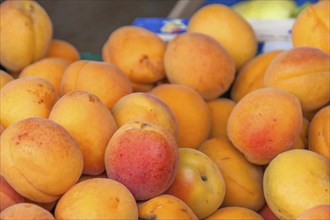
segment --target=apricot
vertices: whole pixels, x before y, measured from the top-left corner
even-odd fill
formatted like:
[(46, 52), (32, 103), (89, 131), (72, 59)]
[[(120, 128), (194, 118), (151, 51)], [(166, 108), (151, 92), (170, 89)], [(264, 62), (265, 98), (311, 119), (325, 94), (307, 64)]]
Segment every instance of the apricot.
[(263, 182), (265, 198), (269, 207), (276, 216), (280, 219), (294, 219), (305, 210), (319, 204), (330, 204), (330, 199), (329, 195), (330, 185), (329, 175), (330, 167), (329, 160), (322, 156), (312, 151), (303, 149), (294, 149), (278, 154), (269, 164), (265, 170)]
[(210, 132), (211, 128), (211, 118), (210, 111), (207, 106), (206, 102), (198, 92), (189, 86), (176, 84), (161, 84), (150, 91), (150, 93), (158, 97), (169, 106), (173, 113), (177, 121), (178, 127), (178, 136), (177, 141), (179, 147), (183, 147), (196, 148), (209, 137)]
[(167, 78), (170, 83), (187, 85), (197, 90), (205, 100), (212, 100), (224, 94), (229, 88), (234, 79), (235, 73), (235, 63), (231, 56), (221, 44), (211, 37), (207, 35), (199, 33), (186, 32), (175, 36), (167, 45), (164, 58), (164, 62)]
[(50, 112), (49, 119), (63, 126), (72, 136), (76, 140), (83, 155), (84, 165), (83, 174), (97, 175), (105, 171), (104, 160), (104, 153), (109, 140), (117, 129), (116, 122), (111, 112), (97, 96), (82, 90), (75, 90), (64, 95), (57, 101)]
[(120, 127), (129, 122), (137, 120), (148, 122), (161, 126), (166, 129), (175, 138), (177, 137), (178, 127), (176, 119), (172, 111), (161, 99), (154, 95), (149, 93), (141, 92), (135, 92), (122, 97), (115, 104), (112, 109), (112, 113), (118, 127)]
[(172, 184), (176, 174), (178, 166), (178, 148), (174, 137), (164, 128), (154, 124), (141, 121), (133, 121), (127, 123), (118, 129), (111, 138), (105, 152), (105, 166), (108, 177), (118, 181), (125, 185), (132, 193), (136, 200), (147, 200), (164, 193), (168, 187)]
[(68, 66), (64, 73), (62, 77), (61, 86), (61, 96), (71, 91), (76, 90), (84, 90), (95, 95), (99, 97), (104, 104), (111, 110), (114, 104), (123, 96), (132, 93), (132, 88), (130, 82), (126, 75), (121, 72), (115, 65), (109, 63), (97, 61), (80, 60), (72, 63)]
[(112, 32), (105, 43), (102, 48), (102, 57), (103, 61), (112, 63), (119, 67), (128, 77), (132, 82), (139, 83), (154, 83), (164, 78), (165, 76), (164, 62), (163, 62), (166, 45), (164, 41), (155, 33), (142, 27), (132, 26), (127, 25), (119, 28)]
[(0, 114), (0, 121), (4, 128), (8, 127), (11, 124), (16, 121), (30, 117), (37, 117), (48, 118), (51, 109), (57, 100), (58, 96), (52, 84), (46, 80), (36, 77), (31, 76), (13, 80), (8, 83), (1, 89), (0, 96), (1, 109)]
[(208, 156), (216, 163), (222, 174), (225, 182), (225, 196), (221, 207), (235, 206), (244, 207), (256, 211), (260, 210), (264, 205), (265, 201), (263, 193), (263, 172), (262, 167), (251, 163), (245, 158), (243, 154), (236, 149), (227, 137), (218, 137), (209, 139), (202, 144), (198, 149), (199, 150)]
[(11, 81), (14, 80), (13, 76), (6, 72), (0, 69), (0, 89), (6, 84)]
[(205, 34), (210, 36), (216, 39), (229, 53), (233, 58), (236, 65), (236, 69), (240, 69), (244, 64), (256, 55), (257, 51), (257, 38), (255, 33), (251, 25), (242, 17), (231, 8), (225, 5), (221, 4), (213, 3), (215, 4), (209, 4), (197, 10), (191, 17), (188, 24), (187, 31), (190, 32), (197, 32)]
[(27, 66), (23, 69), (19, 75), (19, 79), (20, 78), (27, 76), (33, 76), (41, 78), (46, 80), (51, 83), (54, 87), (58, 95), (60, 95), (60, 86), (62, 77), (65, 71), (69, 64), (69, 63), (64, 60), (60, 58), (44, 58), (31, 64)]
[(70, 219), (74, 220), (81, 219), (138, 219), (138, 210), (137, 205), (131, 192), (122, 184), (114, 180), (106, 178), (92, 178), (78, 183), (69, 189), (60, 199), (55, 209), (55, 215), (56, 219)]
[(211, 126), (210, 137), (220, 137), (224, 136), (227, 137), (227, 122), (230, 114), (236, 103), (236, 102), (228, 98), (220, 98), (206, 102), (210, 111), (211, 117)]
[(326, 157), (326, 158), (330, 160), (330, 120), (329, 122), (330, 116), (330, 105), (327, 105), (319, 110), (311, 121), (308, 132), (308, 149)]
[(52, 202), (59, 198), (62, 194), (77, 182), (82, 172), (83, 164), (82, 154), (77, 143), (67, 131), (60, 125), (48, 119), (42, 118), (32, 117), (15, 122), (7, 127), (0, 137), (1, 143), (0, 153), (1, 159), (1, 164), (0, 168), (1, 174), (12, 187), (21, 195), (35, 202), (46, 203)]
[(272, 211), (269, 207), (267, 203), (266, 203), (264, 207), (261, 210), (260, 209), (258, 213), (265, 219), (263, 220), (279, 220), (279, 219)]
[(204, 153), (196, 149), (188, 148), (179, 148), (179, 166), (178, 171), (173, 182), (165, 193), (175, 196), (185, 202), (189, 206), (199, 219), (203, 219), (208, 216), (221, 206), (223, 202), (225, 194), (225, 182), (221, 172), (214, 161)]
[(167, 194), (162, 194), (144, 202), (138, 205), (139, 217), (140, 220), (147, 219), (153, 219), (157, 220), (164, 219), (171, 219), (176, 220), (180, 219), (193, 220), (197, 220), (197, 217), (187, 204), (180, 199), (174, 196)]
[(234, 219), (239, 220), (263, 220), (263, 217), (259, 214), (256, 212), (247, 208), (241, 207), (237, 207), (233, 206), (231, 207), (224, 207), (219, 209), (215, 212), (206, 218), (204, 219), (207, 220), (236, 220)]
[(0, 212), (6, 208), (15, 204), (22, 203), (25, 201), (24, 197), (14, 190), (10, 185), (1, 174), (0, 177)]
[(36, 1), (3, 1), (0, 6), (0, 12), (1, 16), (0, 23), (1, 28), (0, 31), (0, 64), (8, 70), (15, 72), (18, 72), (30, 64), (44, 57), (48, 48), (50, 42), (52, 38), (53, 30), (53, 25), (51, 20), (44, 8)]
[(230, 91), (230, 98), (235, 101), (239, 101), (243, 96), (250, 92), (264, 87), (264, 83), (263, 81), (266, 70), (269, 65), (273, 59), (279, 55), (284, 50), (272, 50), (274, 51), (265, 52), (258, 55), (250, 60), (241, 68), (237, 74), (234, 82)]
[(330, 77), (330, 55), (316, 48), (310, 47), (297, 47), (283, 52), (274, 59), (268, 67), (264, 76), (264, 85), (267, 87), (274, 87), (279, 88), (297, 96), (301, 104), (303, 111), (312, 111), (320, 108), (329, 102), (330, 98), (330, 89), (329, 85)]
[(298, 140), (302, 127), (302, 113), (299, 101), (294, 95), (276, 88), (262, 88), (253, 91), (244, 96), (235, 106), (228, 119), (227, 126), (227, 133), (229, 138), (237, 149), (238, 149), (244, 154), (248, 161), (259, 165), (268, 164), (274, 157), (280, 153), (292, 149), (293, 144)]
[(316, 3), (310, 5), (300, 12), (294, 22), (292, 29), (291, 39), (293, 43), (294, 47), (307, 46), (314, 47), (322, 50), (326, 53), (330, 54), (330, 40), (329, 42), (330, 34), (330, 14), (329, 10), (330, 6), (329, 1), (325, 0), (326, 1), (320, 1)]
[(20, 203), (11, 206), (7, 208), (0, 213), (0, 218), (3, 220), (15, 220), (19, 219), (30, 220), (41, 220), (39, 219), (46, 220), (55, 220), (54, 216), (48, 211), (37, 205), (29, 203)]
[(296, 220), (311, 220), (315, 219), (322, 220), (329, 220), (330, 216), (330, 205), (328, 204), (320, 204), (322, 205), (317, 205), (307, 209), (300, 214), (296, 217)]
[(61, 58), (65, 60), (69, 63), (71, 63), (79, 60), (80, 59), (80, 55), (78, 49), (71, 43), (65, 40), (59, 39), (52, 39), (50, 42), (48, 49), (46, 53), (45, 57), (54, 58), (52, 57)]

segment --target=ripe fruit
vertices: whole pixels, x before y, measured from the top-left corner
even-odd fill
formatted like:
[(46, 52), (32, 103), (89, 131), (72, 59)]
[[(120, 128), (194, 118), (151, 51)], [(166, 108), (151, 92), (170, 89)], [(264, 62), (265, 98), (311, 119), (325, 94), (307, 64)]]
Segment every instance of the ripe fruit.
[(78, 50), (74, 45), (67, 41), (59, 39), (52, 39), (49, 45), (47, 52), (45, 56), (46, 57), (53, 58), (51, 57), (61, 58), (65, 60), (69, 63), (71, 63), (79, 60), (80, 59), (80, 55)]
[(206, 102), (198, 92), (189, 86), (176, 84), (161, 84), (150, 91), (150, 93), (160, 98), (172, 111), (177, 121), (178, 125), (178, 136), (177, 141), (179, 147), (183, 147), (196, 148), (209, 137), (211, 126), (211, 119), (210, 112), (206, 103)]
[(292, 147), (298, 139), (302, 128), (302, 114), (300, 104), (296, 97), (282, 90), (274, 88), (263, 88), (250, 92), (245, 96), (236, 104), (229, 117), (227, 124), (227, 133), (229, 138), (237, 149), (241, 151), (250, 162), (261, 165), (264, 164), (268, 164), (275, 156), (284, 151), (292, 149)]
[(115, 120), (119, 128), (120, 127), (129, 122), (137, 120), (142, 121), (149, 122), (165, 128), (175, 138), (177, 138), (178, 127), (176, 119), (172, 111), (161, 99), (156, 96), (149, 93), (139, 92), (134, 92), (123, 97), (118, 100), (115, 104), (112, 109), (112, 113)]
[(219, 209), (211, 215), (208, 217), (204, 219), (207, 220), (227, 220), (231, 219), (250, 220), (263, 220), (263, 218), (261, 215), (254, 211), (247, 208), (236, 206), (237, 207), (234, 206), (230, 207), (224, 207)]
[(165, 193), (175, 196), (182, 200), (189, 206), (199, 219), (202, 219), (208, 216), (220, 207), (224, 199), (225, 193), (225, 183), (221, 172), (213, 160), (202, 152), (195, 149), (187, 148), (179, 148), (179, 168), (174, 180), (174, 181)]
[(236, 102), (240, 100), (243, 96), (250, 92), (261, 88), (265, 86), (263, 81), (265, 72), (266, 72), (267, 68), (273, 59), (279, 55), (279, 54), (284, 51), (280, 50), (275, 50), (263, 53), (258, 55), (250, 60), (241, 68), (237, 74), (234, 82), (230, 91), (230, 98)]
[(83, 60), (79, 60), (72, 63), (66, 69), (62, 78), (61, 87), (61, 95), (65, 95), (64, 94), (74, 90), (84, 90), (97, 96), (101, 99), (101, 101), (108, 107), (109, 111), (117, 101), (123, 96), (128, 94), (132, 92), (132, 88), (130, 84), (129, 79), (114, 65), (109, 63), (96, 61)]
[(173, 84), (181, 84), (186, 85), (198, 91), (205, 100), (212, 100), (224, 94), (229, 88), (234, 79), (235, 73), (235, 63), (231, 56), (221, 44), (211, 37), (205, 34), (188, 32), (178, 35), (176, 35), (168, 44), (165, 52), (164, 63), (168, 80)]
[(216, 39), (229, 53), (233, 58), (236, 65), (236, 69), (240, 69), (247, 61), (254, 57), (257, 51), (257, 39), (254, 31), (251, 25), (242, 17), (231, 8), (225, 5), (221, 4), (210, 4), (201, 8), (194, 13), (191, 17), (189, 21), (187, 31), (190, 32), (196, 32), (205, 34), (210, 36)]
[(319, 49), (311, 47), (296, 47), (298, 48), (293, 48), (286, 51), (277, 56), (268, 67), (264, 76), (264, 87), (275, 87), (286, 91), (296, 96), (299, 100), (303, 111), (308, 111), (308, 112), (316, 110), (327, 104), (330, 100), (330, 88), (329, 84), (330, 80), (330, 55)]
[(111, 138), (105, 152), (105, 166), (108, 177), (118, 181), (125, 185), (132, 193), (136, 200), (146, 200), (162, 194), (172, 183), (176, 174), (178, 166), (178, 148), (174, 137), (164, 128), (154, 124), (141, 121), (135, 121), (127, 123), (118, 129)]
[(33, 76), (41, 78), (46, 80), (51, 83), (54, 87), (54, 88), (58, 95), (60, 95), (60, 88), (61, 80), (66, 68), (68, 67), (69, 63), (64, 60), (60, 58), (44, 58), (31, 64), (27, 66), (20, 72), (19, 77), (20, 78), (28, 76)]
[(20, 203), (11, 206), (7, 208), (0, 213), (0, 218), (4, 220), (24, 219), (27, 220), (37, 220), (41, 219), (46, 220), (55, 220), (54, 216), (50, 212), (39, 206), (34, 204), (28, 203)]
[(1, 28), (0, 29), (0, 63), (7, 69), (14, 72), (18, 72), (30, 64), (44, 57), (52, 37), (53, 31), (53, 25), (51, 20), (46, 11), (41, 7), (37, 1), (3, 1), (0, 6), (0, 12), (1, 16), (0, 23)]
[(176, 220), (181, 219), (192, 220), (196, 220), (198, 219), (194, 212), (190, 209), (188, 205), (178, 198), (174, 196), (167, 194), (163, 194), (153, 198), (142, 203), (138, 205), (139, 213), (139, 219), (148, 219), (152, 218), (159, 219), (166, 219), (170, 220), (171, 219)]
[(214, 161), (222, 173), (225, 183), (225, 196), (222, 205), (223, 207), (232, 206), (244, 207), (256, 211), (260, 210), (263, 206), (265, 202), (262, 183), (263, 175), (263, 171), (261, 167), (251, 163), (245, 158), (243, 154), (236, 149), (226, 136), (208, 139), (197, 149), (204, 153)]
[(98, 97), (85, 91), (79, 90), (75, 90), (64, 95), (57, 101), (50, 112), (49, 119), (63, 126), (72, 136), (77, 142), (81, 151), (82, 151), (84, 163), (83, 174), (97, 175), (105, 171), (104, 160), (104, 153), (109, 140), (117, 129), (116, 123), (110, 111)]
[(36, 77), (31, 76), (13, 80), (6, 84), (1, 90), (0, 96), (1, 106), (0, 117), (1, 123), (4, 128), (17, 121), (31, 117), (37, 117), (48, 118), (51, 109), (57, 100), (58, 96), (52, 84), (46, 80)]
[(7, 127), (1, 135), (1, 146), (0, 151), (1, 161), (0, 168), (1, 174), (16, 191), (23, 196), (35, 202), (46, 203), (52, 202), (59, 198), (62, 194), (77, 182), (82, 172), (83, 166), (83, 161), (82, 154), (76, 142), (68, 132), (60, 125), (48, 119), (34, 117), (21, 120), (14, 123)]
[(67, 220), (88, 219), (138, 219), (138, 212), (137, 205), (130, 191), (122, 184), (113, 180), (105, 178), (92, 178), (78, 183), (69, 189), (60, 199), (55, 209), (55, 216), (57, 220), (63, 219)]
[(305, 210), (319, 204), (330, 204), (329, 189), (330, 191), (330, 182), (329, 175), (330, 167), (329, 160), (322, 156), (314, 152), (303, 149), (294, 149), (280, 154), (271, 161), (265, 170), (263, 184), (266, 201), (270, 209), (281, 219), (294, 219)]
[(322, 50), (326, 53), (330, 54), (330, 43), (329, 39), (330, 35), (330, 14), (329, 9), (330, 5), (328, 0), (324, 0), (310, 5), (303, 10), (299, 14), (294, 23), (292, 29), (292, 33), (291, 37), (294, 47), (307, 46), (317, 48)]
[(102, 51), (102, 55), (103, 61), (109, 62), (115, 65), (124, 72), (133, 83), (153, 83), (165, 78), (165, 73), (163, 61), (166, 44), (160, 37), (153, 32), (141, 27), (133, 26), (122, 26), (111, 33), (109, 37), (103, 46)]

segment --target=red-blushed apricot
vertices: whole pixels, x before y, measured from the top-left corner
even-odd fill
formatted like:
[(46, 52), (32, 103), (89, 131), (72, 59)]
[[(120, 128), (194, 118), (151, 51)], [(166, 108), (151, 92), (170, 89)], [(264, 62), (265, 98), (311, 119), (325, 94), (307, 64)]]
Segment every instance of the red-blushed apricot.
[(236, 104), (229, 117), (227, 124), (227, 135), (237, 149), (241, 151), (250, 162), (261, 165), (263, 164), (267, 164), (280, 153), (292, 149), (293, 144), (298, 140), (302, 127), (302, 111), (298, 98), (291, 94), (276, 88), (262, 88), (251, 92), (246, 95)]
[(132, 193), (136, 200), (147, 200), (164, 193), (168, 187), (172, 184), (176, 174), (178, 166), (178, 148), (174, 137), (164, 128), (154, 124), (141, 121), (133, 121), (127, 123), (118, 129), (111, 138), (105, 152), (105, 166), (108, 177), (118, 181), (125, 185)]

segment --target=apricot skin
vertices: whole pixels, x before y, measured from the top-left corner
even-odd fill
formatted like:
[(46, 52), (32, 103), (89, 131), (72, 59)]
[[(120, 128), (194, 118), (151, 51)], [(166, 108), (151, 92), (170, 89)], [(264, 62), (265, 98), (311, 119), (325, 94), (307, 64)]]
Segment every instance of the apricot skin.
[(227, 124), (227, 132), (228, 136), (234, 145), (236, 147), (244, 154), (249, 161), (260, 165), (267, 164), (278, 154), (284, 151), (290, 150), (298, 139), (302, 128), (302, 113), (300, 103), (296, 97), (282, 90), (274, 88), (263, 88), (251, 92), (245, 96), (236, 104), (229, 117)]

